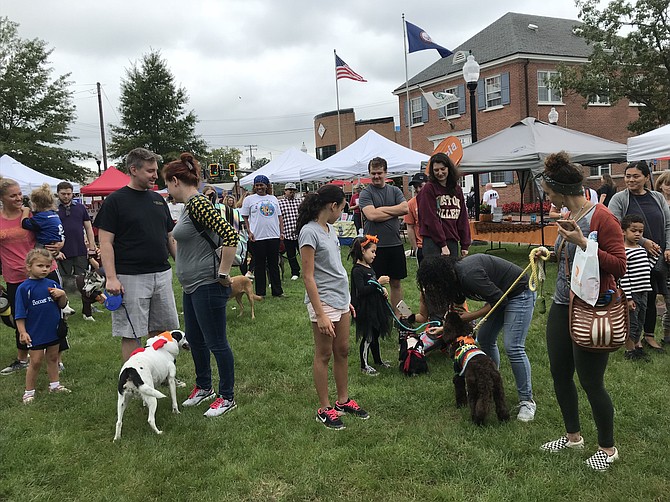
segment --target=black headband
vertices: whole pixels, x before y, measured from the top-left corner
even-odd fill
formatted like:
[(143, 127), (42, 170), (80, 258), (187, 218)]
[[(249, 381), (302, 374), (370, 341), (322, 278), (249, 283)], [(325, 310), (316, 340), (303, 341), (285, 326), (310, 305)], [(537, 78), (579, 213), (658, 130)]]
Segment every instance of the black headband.
[(555, 192), (559, 193), (563, 195), (582, 195), (584, 194), (582, 182), (581, 181), (576, 183), (568, 184), (562, 183), (555, 180), (550, 177), (545, 173), (541, 173), (540, 175), (545, 183)]

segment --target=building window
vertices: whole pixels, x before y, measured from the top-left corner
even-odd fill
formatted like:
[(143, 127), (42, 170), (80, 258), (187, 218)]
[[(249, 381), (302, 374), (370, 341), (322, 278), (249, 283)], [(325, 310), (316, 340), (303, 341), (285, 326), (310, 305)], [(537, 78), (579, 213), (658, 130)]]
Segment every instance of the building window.
[(562, 103), (562, 98), (560, 89), (556, 89), (551, 86), (555, 85), (551, 81), (552, 78), (559, 76), (559, 72), (553, 71), (537, 71), (538, 97), (538, 103)]
[(486, 108), (490, 108), (500, 106), (502, 105), (502, 90), (501, 79), (500, 75), (494, 77), (486, 78), (485, 82), (486, 102)]
[(317, 160), (324, 160), (333, 155), (338, 151), (336, 145), (329, 145), (325, 146), (316, 148)]
[(602, 164), (604, 165), (594, 166), (590, 166), (590, 171), (589, 175), (592, 177), (599, 177), (603, 175), (604, 174), (611, 174), (611, 164)]
[(421, 96), (416, 98), (412, 98), (410, 102), (411, 104), (411, 125), (419, 124), (423, 123), (422, 116), (423, 118), (422, 101)]
[[(460, 115), (459, 110), (459, 102), (457, 101), (446, 105), (446, 117), (458, 116)], [(445, 92), (452, 94), (459, 97), (458, 91), (458, 87), (452, 87), (454, 88), (445, 89)]]
[(490, 177), (491, 183), (504, 183), (506, 182), (506, 178), (505, 173), (504, 171), (495, 171), (497, 172), (492, 172)]

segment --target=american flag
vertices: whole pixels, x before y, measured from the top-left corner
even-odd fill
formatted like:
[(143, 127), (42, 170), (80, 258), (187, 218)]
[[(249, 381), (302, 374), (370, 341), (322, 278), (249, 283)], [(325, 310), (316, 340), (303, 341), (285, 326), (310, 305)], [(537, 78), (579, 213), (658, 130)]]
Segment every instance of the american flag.
[(344, 78), (353, 80), (361, 82), (368, 82), (363, 77), (352, 70), (339, 56), (335, 55), (336, 65), (336, 80)]

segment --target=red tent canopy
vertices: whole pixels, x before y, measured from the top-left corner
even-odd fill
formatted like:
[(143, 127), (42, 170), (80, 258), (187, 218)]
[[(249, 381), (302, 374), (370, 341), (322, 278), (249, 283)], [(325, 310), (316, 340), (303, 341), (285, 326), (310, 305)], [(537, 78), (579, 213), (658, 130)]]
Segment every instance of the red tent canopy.
[(93, 195), (105, 196), (127, 185), (130, 180), (130, 176), (120, 171), (111, 165), (101, 176), (92, 182), (92, 183), (81, 188), (81, 193), (88, 196), (95, 196)]

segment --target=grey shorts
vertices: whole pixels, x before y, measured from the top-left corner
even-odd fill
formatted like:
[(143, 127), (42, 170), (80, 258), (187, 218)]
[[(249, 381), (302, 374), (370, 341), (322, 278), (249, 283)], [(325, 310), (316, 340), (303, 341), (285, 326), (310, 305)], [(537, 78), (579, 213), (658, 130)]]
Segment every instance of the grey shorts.
[(152, 332), (179, 329), (179, 323), (174, 295), (172, 287), (172, 269), (163, 272), (135, 275), (117, 275), (124, 289), (123, 304), (118, 310), (112, 312), (112, 335), (116, 337), (133, 338), (143, 337)]

